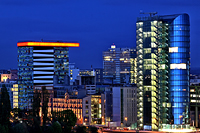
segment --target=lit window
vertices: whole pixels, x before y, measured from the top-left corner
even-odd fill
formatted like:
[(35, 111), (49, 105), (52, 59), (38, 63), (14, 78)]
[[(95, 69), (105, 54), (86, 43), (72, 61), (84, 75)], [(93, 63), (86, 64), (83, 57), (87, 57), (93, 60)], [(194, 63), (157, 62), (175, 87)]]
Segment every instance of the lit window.
[(191, 100), (191, 102), (196, 102), (196, 100)]
[(160, 68), (161, 69), (165, 69), (165, 64), (162, 64)]
[(116, 46), (115, 45), (111, 45), (111, 48), (116, 48)]
[(141, 25), (144, 23), (142, 22), (137, 23), (140, 25)]
[(170, 48), (169, 49), (170, 54), (171, 53), (178, 52), (178, 47), (172, 47)]
[(18, 99), (18, 96), (13, 96), (13, 99)]
[(196, 90), (192, 89), (191, 88), (190, 92), (194, 92)]
[(86, 110), (86, 114), (88, 114), (88, 112), (90, 111)]
[(186, 64), (184, 63), (180, 64), (170, 64), (170, 69), (186, 69)]

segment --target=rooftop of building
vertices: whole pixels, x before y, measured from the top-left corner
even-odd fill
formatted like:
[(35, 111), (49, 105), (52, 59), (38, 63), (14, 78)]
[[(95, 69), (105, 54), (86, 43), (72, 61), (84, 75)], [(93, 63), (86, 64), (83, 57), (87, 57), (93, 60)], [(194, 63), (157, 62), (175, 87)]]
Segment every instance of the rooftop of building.
[(79, 47), (79, 43), (73, 42), (62, 42), (58, 41), (52, 42), (45, 41), (45, 42), (28, 41), (24, 41), (22, 42), (18, 42), (17, 45), (19, 47), (25, 47), (23, 46), (28, 47), (26, 46), (31, 47), (36, 47), (34, 46), (39, 47), (37, 46), (46, 47)]
[(182, 13), (184, 14), (179, 14), (165, 15), (161, 15), (149, 16), (139, 17), (137, 18), (137, 22), (147, 21), (162, 20), (170, 21), (175, 19), (177, 17), (181, 15), (189, 15), (186, 13)]

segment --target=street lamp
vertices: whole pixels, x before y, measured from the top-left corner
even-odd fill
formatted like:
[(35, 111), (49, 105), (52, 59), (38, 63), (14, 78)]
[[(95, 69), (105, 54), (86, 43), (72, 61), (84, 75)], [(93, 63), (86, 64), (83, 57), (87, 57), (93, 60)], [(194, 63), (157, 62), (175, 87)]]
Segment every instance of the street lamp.
[(102, 115), (102, 125), (104, 125), (104, 117)]
[(126, 122), (126, 126), (127, 124), (127, 117), (125, 117), (124, 119)]
[(87, 118), (85, 118), (84, 121), (84, 125), (88, 124), (87, 123)]

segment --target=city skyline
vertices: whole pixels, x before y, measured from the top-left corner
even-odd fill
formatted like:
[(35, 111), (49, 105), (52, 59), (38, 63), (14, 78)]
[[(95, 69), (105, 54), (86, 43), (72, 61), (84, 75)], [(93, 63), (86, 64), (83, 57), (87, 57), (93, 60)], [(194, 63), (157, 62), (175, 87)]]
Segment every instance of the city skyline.
[[(135, 2), (130, 0), (121, 1), (119, 0), (110, 0), (94, 1), (90, 0), (86, 1), (66, 1), (62, 0), (58, 1), (31, 1), (27, 2), (22, 0), (14, 1), (9, 0), (5, 2), (0, 2), (1, 23), (2, 27), (0, 33), (2, 38), (0, 42), (2, 47), (1, 46), (0, 52), (2, 55), (0, 59), (3, 63), (0, 65), (0, 69), (17, 68), (17, 41), (40, 41), (42, 40), (72, 42), (76, 42), (80, 43), (80, 48), (70, 48), (69, 50), (70, 62), (74, 62), (78, 68), (84, 69), (88, 68), (92, 65), (94, 68), (103, 67), (102, 52), (106, 50), (114, 43), (118, 49), (120, 47), (122, 48), (127, 47), (134, 48), (136, 45), (136, 34), (135, 32), (136, 28), (135, 24), (137, 17), (149, 16), (140, 14), (140, 11), (147, 12), (158, 12), (158, 15), (188, 13), (190, 17), (191, 31), (190, 35), (191, 43), (191, 68), (196, 68), (200, 65), (198, 61), (200, 46), (196, 45), (199, 43), (198, 36), (199, 27), (198, 26), (199, 18), (197, 18), (198, 14), (198, 7), (200, 7), (200, 2), (196, 0), (192, 2), (176, 0), (178, 1), (164, 1), (154, 0), (148, 1), (144, 0)], [(2, 56), (7, 55), (9, 56)]]

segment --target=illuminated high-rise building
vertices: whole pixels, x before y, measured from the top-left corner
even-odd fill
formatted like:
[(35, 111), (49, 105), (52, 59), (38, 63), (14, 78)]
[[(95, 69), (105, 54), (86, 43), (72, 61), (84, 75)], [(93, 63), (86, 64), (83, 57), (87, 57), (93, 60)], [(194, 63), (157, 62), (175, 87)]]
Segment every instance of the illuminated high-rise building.
[(104, 79), (108, 79), (113, 81), (113, 83), (136, 83), (136, 70), (135, 72), (136, 65), (135, 59), (136, 61), (136, 49), (126, 48), (116, 48), (115, 44), (110, 46), (112, 47), (107, 50), (109, 51), (104, 51), (103, 54), (103, 69), (104, 69), (103, 73), (103, 77)]
[(138, 102), (137, 106), (138, 114), (138, 124), (139, 128), (151, 128), (152, 130), (180, 128), (182, 126), (181, 128), (185, 128), (189, 122), (189, 87), (190, 53), (190, 27), (189, 18), (188, 14), (178, 14), (176, 15), (156, 16), (144, 17), (138, 18), (136, 23), (137, 55), (137, 85), (138, 89), (137, 93), (138, 97)]
[(24, 108), (29, 109), (30, 109), (32, 105), (33, 95), (33, 88), (39, 86), (50, 86), (50, 88), (54, 88), (51, 86), (60, 85), (69, 85), (69, 78), (68, 74), (69, 70), (68, 64), (69, 66), (69, 56), (68, 52), (69, 52), (68, 47), (79, 47), (79, 43), (74, 43), (52, 42), (19, 42), (18, 44), (17, 42), (18, 50), (18, 77), (19, 99), (19, 108), (24, 109)]

